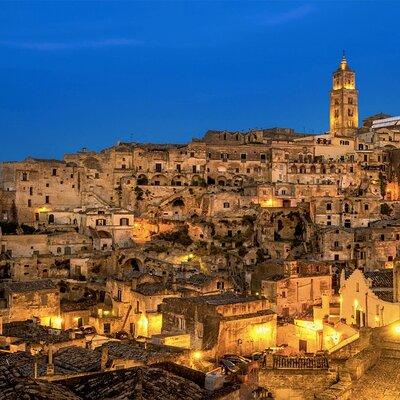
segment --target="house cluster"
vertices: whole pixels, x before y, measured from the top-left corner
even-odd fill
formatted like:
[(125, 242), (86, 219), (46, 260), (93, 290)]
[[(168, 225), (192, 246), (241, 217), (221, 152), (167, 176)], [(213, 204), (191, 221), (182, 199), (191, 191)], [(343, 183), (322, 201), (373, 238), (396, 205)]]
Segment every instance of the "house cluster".
[(126, 369), (136, 380), (131, 389), (147, 384), (148, 376), (172, 374), (190, 382), (194, 397), (199, 396), (212, 375), (215, 388), (223, 388), (215, 374), (197, 377), (193, 371), (206, 370), (205, 362), (214, 363), (228, 354), (247, 356), (272, 352), (282, 356), (332, 354), (360, 339), (360, 329), (385, 327), (400, 321), (400, 118), (380, 113), (365, 119), (359, 129), (355, 74), (344, 57), (333, 76), (330, 100), (330, 132), (321, 134), (300, 134), (289, 128), (253, 129), (247, 132), (208, 131), (203, 138), (179, 145), (121, 143), (97, 153), (85, 149), (58, 160), (28, 158), (20, 162), (5, 162), (0, 165), (0, 349), (18, 372), (24, 363), (26, 379), (45, 377), (42, 386), (61, 379), (73, 399), (91, 395), (78, 393), (85, 375), (99, 371), (124, 384), (115, 370)]

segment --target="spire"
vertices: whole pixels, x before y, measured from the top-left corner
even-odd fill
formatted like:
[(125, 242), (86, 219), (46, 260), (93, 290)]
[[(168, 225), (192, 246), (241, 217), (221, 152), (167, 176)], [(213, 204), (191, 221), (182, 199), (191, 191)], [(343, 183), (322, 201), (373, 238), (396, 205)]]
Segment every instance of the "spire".
[(340, 69), (343, 70), (347, 70), (349, 69), (345, 53), (345, 50), (343, 50), (343, 53), (340, 65)]

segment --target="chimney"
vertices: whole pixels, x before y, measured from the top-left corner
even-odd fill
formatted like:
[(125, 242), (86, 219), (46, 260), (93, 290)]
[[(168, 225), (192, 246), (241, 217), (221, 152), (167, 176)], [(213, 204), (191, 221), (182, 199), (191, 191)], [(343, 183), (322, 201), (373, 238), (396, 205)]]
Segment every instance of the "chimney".
[(54, 373), (53, 355), (53, 349), (52, 345), (49, 345), (48, 352), (48, 361), (46, 371), (46, 375), (53, 375)]
[(393, 300), (395, 303), (400, 302), (400, 259), (396, 259), (398, 258), (396, 257), (393, 268)]
[(108, 360), (109, 348), (104, 346), (102, 349), (101, 358), (101, 371), (105, 371)]
[(143, 373), (141, 368), (139, 368), (137, 374), (137, 383), (134, 389), (134, 398), (138, 400), (143, 400)]
[(34, 379), (37, 379), (38, 377), (38, 365), (37, 356), (35, 356), (34, 361)]

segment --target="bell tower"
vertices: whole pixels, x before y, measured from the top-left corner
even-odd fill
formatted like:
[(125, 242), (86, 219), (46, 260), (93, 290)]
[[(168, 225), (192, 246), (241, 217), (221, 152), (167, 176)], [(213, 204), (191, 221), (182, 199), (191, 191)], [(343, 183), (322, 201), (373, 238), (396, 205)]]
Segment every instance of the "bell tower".
[(350, 69), (344, 53), (338, 69), (333, 74), (332, 89), (330, 93), (330, 132), (336, 136), (351, 137), (353, 136), (358, 127), (358, 91), (356, 90), (355, 79), (355, 72)]

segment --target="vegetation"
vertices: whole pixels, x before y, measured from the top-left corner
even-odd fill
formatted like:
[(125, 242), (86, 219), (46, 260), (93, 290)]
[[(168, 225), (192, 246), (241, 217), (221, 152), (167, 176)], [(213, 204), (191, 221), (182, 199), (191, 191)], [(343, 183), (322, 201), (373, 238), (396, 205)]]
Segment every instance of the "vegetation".
[(138, 201), (143, 200), (143, 196), (144, 192), (143, 189), (142, 189), (138, 186), (136, 186), (134, 190), (134, 191), (136, 195), (136, 200)]

